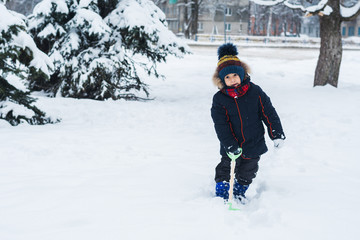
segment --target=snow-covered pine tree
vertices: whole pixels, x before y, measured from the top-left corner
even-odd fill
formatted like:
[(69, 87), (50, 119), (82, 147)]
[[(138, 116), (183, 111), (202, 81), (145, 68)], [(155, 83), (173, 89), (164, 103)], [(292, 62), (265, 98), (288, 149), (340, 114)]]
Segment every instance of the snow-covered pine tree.
[(54, 62), (55, 70), (49, 82), (32, 81), (30, 85), (35, 90), (44, 90), (53, 94), (67, 97), (86, 98), (101, 100), (110, 98), (115, 99), (142, 99), (148, 97), (147, 86), (144, 82), (145, 73), (159, 77), (156, 67), (157, 62), (165, 61), (168, 54), (180, 56), (186, 52), (186, 47), (180, 43), (177, 39), (167, 28), (164, 14), (150, 0), (44, 0), (36, 6), (33, 13), (29, 18), (29, 27), (39, 48), (46, 52)]
[(33, 40), (26, 30), (26, 26), (24, 20), (24, 16), (8, 10), (5, 6), (3, 1), (0, 1), (0, 119), (6, 120), (12, 125), (17, 125), (23, 122), (27, 122), (30, 124), (44, 124), (53, 122), (45, 113), (40, 110), (34, 105), (35, 99), (31, 97), (26, 85), (26, 80), (30, 78), (33, 82), (42, 79), (48, 79), (50, 69), (53, 65), (49, 58), (37, 48)]
[(113, 45), (110, 41), (110, 29), (100, 16), (96, 1), (51, 0), (45, 0), (38, 4), (34, 9), (34, 13), (29, 20), (29, 27), (38, 46), (48, 54), (54, 62), (55, 70), (51, 77), (51, 82), (42, 82), (36, 81), (29, 83), (33, 90), (45, 90), (52, 93), (67, 97), (85, 98), (102, 99), (111, 97), (117, 99), (116, 92), (110, 83), (115, 84), (112, 78), (120, 71), (116, 68), (120, 66), (121, 58), (121, 54), (116, 55), (116, 51), (111, 52), (109, 49)]
[(125, 49), (125, 53), (132, 58), (141, 58), (141, 56), (148, 58), (141, 61), (136, 60), (135, 65), (139, 66), (149, 74), (153, 73), (155, 76), (159, 76), (156, 70), (156, 64), (160, 62), (165, 62), (168, 55), (173, 55), (179, 57), (183, 56), (188, 50), (186, 45), (177, 39), (175, 35), (170, 31), (168, 29), (165, 15), (151, 0), (119, 0), (116, 8), (104, 19), (109, 25), (113, 32), (113, 38)]

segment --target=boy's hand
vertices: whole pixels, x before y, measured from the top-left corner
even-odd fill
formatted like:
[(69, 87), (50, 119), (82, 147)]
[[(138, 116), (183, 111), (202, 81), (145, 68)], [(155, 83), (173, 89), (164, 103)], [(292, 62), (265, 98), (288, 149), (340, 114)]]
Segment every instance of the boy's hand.
[(228, 148), (227, 154), (230, 159), (233, 160), (237, 159), (242, 153), (242, 149), (240, 147), (236, 146), (237, 147), (232, 146)]
[(226, 152), (229, 154), (233, 155), (237, 155), (241, 154), (242, 150), (240, 147), (236, 146), (232, 146), (228, 147)]
[(284, 140), (279, 138), (280, 139), (275, 139), (273, 140), (274, 144), (274, 147), (279, 148), (281, 148), (283, 146), (284, 142)]
[(238, 155), (242, 153), (242, 152), (241, 148), (237, 148), (235, 151), (231, 152), (229, 152), (229, 154), (236, 155)]

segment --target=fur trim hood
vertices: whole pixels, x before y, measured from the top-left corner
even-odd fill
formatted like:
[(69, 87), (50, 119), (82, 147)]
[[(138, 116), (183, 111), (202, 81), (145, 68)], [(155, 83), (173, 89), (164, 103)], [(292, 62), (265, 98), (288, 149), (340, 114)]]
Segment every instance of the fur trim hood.
[[(221, 80), (219, 76), (219, 74), (216, 68), (214, 75), (213, 73), (213, 75), (212, 80), (215, 86), (216, 86), (220, 89), (223, 89), (225, 86), (223, 82)], [(251, 72), (251, 71), (248, 65), (242, 61), (241, 62), (241, 66), (244, 68), (245, 72), (245, 78), (247, 78), (248, 74), (252, 73)]]

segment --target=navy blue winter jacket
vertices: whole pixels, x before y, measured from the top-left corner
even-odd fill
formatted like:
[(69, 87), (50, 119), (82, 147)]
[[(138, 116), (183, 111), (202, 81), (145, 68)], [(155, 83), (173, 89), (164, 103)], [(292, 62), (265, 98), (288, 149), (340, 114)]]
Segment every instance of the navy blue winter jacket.
[(220, 153), (221, 155), (226, 156), (226, 149), (233, 148), (238, 146), (243, 149), (243, 157), (248, 158), (255, 158), (268, 151), (265, 141), (264, 135), (265, 131), (263, 123), (266, 125), (269, 137), (273, 140), (278, 138), (285, 139), (285, 137), (279, 117), (269, 98), (261, 88), (255, 84), (251, 82), (248, 91), (242, 96), (237, 98), (233, 98), (219, 91), (214, 95), (211, 111), (211, 115), (214, 123), (216, 133), (221, 144)]

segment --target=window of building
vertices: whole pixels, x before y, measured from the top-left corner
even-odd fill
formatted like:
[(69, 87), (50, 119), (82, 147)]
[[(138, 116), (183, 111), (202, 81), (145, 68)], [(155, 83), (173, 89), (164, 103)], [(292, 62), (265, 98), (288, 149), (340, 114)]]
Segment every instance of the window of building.
[(355, 34), (355, 28), (356, 27), (352, 26), (348, 28), (348, 36), (354, 36)]
[(178, 15), (178, 8), (177, 7), (173, 7), (172, 12), (173, 15), (176, 16)]
[(225, 11), (225, 15), (228, 16), (232, 16), (232, 9), (230, 8), (226, 8)]
[(171, 30), (176, 32), (177, 30), (178, 32), (178, 22), (176, 21), (168, 21), (168, 28)]
[(306, 35), (306, 29), (307, 31), (306, 27), (302, 26), (302, 33), (305, 33)]
[(218, 29), (216, 25), (214, 25), (212, 32), (212, 34), (217, 35), (218, 33)]
[(360, 27), (358, 27), (358, 36), (360, 36)]
[(231, 23), (226, 23), (225, 26), (225, 30), (228, 32), (232, 31), (231, 30)]
[(346, 27), (343, 27), (342, 30), (342, 35), (345, 36), (346, 34)]
[(203, 31), (203, 22), (198, 22), (198, 31)]

